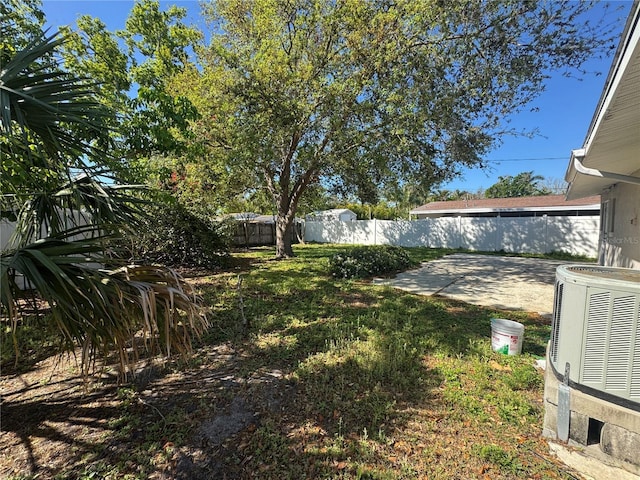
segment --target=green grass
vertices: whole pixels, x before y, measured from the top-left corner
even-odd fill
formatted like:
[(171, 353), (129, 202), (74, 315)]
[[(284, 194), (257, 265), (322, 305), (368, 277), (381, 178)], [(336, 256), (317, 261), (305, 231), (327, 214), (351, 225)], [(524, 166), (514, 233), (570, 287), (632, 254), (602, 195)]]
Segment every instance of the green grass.
[(23, 319), (19, 328), (15, 331), (15, 339), (11, 327), (4, 322), (0, 323), (0, 368), (7, 370), (25, 371), (44, 358), (63, 350), (63, 346), (60, 341), (56, 341), (57, 336), (54, 328), (47, 316), (33, 315)]
[[(189, 372), (217, 371), (219, 367), (209, 354), (211, 348), (226, 341), (242, 354), (236, 368), (244, 378), (253, 378), (257, 373), (278, 370), (283, 377), (275, 387), (239, 387), (235, 389), (194, 389), (178, 392), (185, 400), (171, 408), (156, 407), (164, 412), (162, 417), (136, 400), (140, 393), (130, 388), (120, 389), (120, 416), (113, 420), (111, 434), (129, 446), (107, 464), (102, 453), (88, 457), (78, 478), (122, 477), (143, 478), (172, 462), (172, 452), (193, 450), (199, 423), (217, 412), (236, 395), (246, 395), (250, 402), (274, 394), (268, 388), (285, 389), (277, 408), (259, 408), (259, 422), (234, 436), (228, 445), (205, 451), (209, 462), (215, 462), (230, 478), (425, 479), (475, 478), (507, 479), (528, 478), (539, 479), (572, 478), (548, 456), (546, 444), (541, 437), (543, 375), (533, 367), (534, 360), (544, 353), (550, 330), (549, 323), (535, 314), (488, 309), (442, 298), (417, 296), (363, 281), (334, 279), (328, 274), (328, 257), (345, 246), (321, 245), (296, 246), (296, 258), (273, 262), (273, 249), (266, 248), (233, 254), (239, 268), (199, 279), (197, 286), (211, 308), (212, 326), (189, 362), (181, 366)], [(525, 324), (523, 355), (506, 356), (491, 352), (490, 319), (499, 315)], [(414, 261), (426, 261), (448, 253), (452, 250), (419, 248), (407, 250)], [(239, 305), (240, 296), (249, 328), (243, 328)]]
[[(253, 325), (242, 343), (250, 353), (249, 363), (256, 368), (266, 367), (284, 370), (298, 391), (286, 425), (274, 418), (259, 428), (249, 442), (258, 452), (250, 462), (274, 467), (263, 472), (264, 478), (349, 478), (483, 478), (477, 472), (486, 471), (490, 478), (562, 478), (563, 474), (556, 466), (540, 458), (547, 453), (539, 432), (542, 419), (542, 374), (532, 366), (535, 359), (544, 354), (550, 327), (541, 317), (521, 312), (503, 312), (444, 299), (415, 296), (361, 281), (332, 279), (327, 273), (328, 257), (345, 246), (308, 245), (296, 247), (297, 258), (278, 262), (269, 261), (263, 249), (257, 256), (259, 263), (243, 274), (245, 314)], [(490, 319), (498, 315), (524, 323), (526, 328), (523, 356), (507, 357), (490, 351)], [(447, 249), (407, 249), (413, 261), (427, 261), (455, 251)], [(228, 315), (235, 305), (228, 290), (226, 302), (220, 302), (219, 322), (232, 322), (239, 320)], [(234, 331), (233, 325), (227, 323), (219, 329)]]

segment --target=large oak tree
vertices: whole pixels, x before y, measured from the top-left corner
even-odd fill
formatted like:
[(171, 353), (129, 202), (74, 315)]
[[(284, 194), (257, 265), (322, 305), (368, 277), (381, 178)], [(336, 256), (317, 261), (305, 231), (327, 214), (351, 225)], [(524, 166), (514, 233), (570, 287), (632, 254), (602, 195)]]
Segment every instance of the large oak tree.
[[(85, 41), (78, 42), (68, 61), (82, 54), (79, 66), (102, 75), (115, 93), (132, 84), (127, 97), (113, 93), (111, 99), (125, 106), (122, 136), (127, 155), (150, 158), (146, 165), (174, 165), (168, 154), (198, 173), (195, 182), (217, 192), (216, 199), (244, 199), (266, 190), (277, 216), (277, 257), (292, 255), (290, 229), (300, 202), (311, 186), (319, 186), (374, 204), (380, 192), (425, 191), (458, 174), (462, 166), (483, 166), (482, 158), (512, 131), (507, 121), (542, 92), (551, 71), (576, 72), (588, 58), (608, 50), (610, 29), (602, 23), (589, 23), (584, 16), (594, 2), (556, 1), (552, 2), (439, 0), (288, 0), (215, 0), (205, 4), (203, 11), (209, 22), (209, 45), (197, 48), (198, 32), (182, 23), (184, 10), (172, 8), (162, 13), (156, 0), (136, 2), (124, 31), (110, 35), (98, 20), (82, 18), (79, 26)], [(117, 53), (117, 37), (126, 41), (129, 51)], [(190, 196), (207, 196), (206, 190), (195, 189)], [(197, 61), (188, 55), (192, 47), (198, 51)]]
[(323, 0), (218, 0), (205, 6), (210, 25), (211, 44), (200, 53), (201, 68), (188, 70), (181, 81), (200, 105), (202, 117), (195, 126), (198, 138), (205, 139), (233, 173), (269, 190), (277, 212), (277, 258), (293, 255), (289, 233), (299, 202), (309, 186), (318, 183), (357, 195), (362, 200), (374, 199), (379, 188), (406, 183), (431, 186), (457, 175), (461, 166), (481, 166), (483, 156), (510, 132), (507, 119), (530, 103), (543, 89), (550, 70), (575, 71), (588, 59), (608, 46), (607, 29), (583, 21), (583, 15), (592, 5), (587, 2), (559, 1), (555, 2), (439, 0), (351, 0), (338, 2)]

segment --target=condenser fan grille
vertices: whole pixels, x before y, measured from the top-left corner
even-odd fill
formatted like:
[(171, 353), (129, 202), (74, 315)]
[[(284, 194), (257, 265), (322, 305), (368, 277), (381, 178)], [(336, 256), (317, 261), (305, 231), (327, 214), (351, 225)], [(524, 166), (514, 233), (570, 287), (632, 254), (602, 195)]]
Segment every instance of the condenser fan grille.
[(554, 309), (549, 358), (557, 371), (564, 372), (566, 364), (570, 365), (570, 381), (628, 400), (640, 403), (640, 271), (620, 268), (573, 265), (557, 268)]

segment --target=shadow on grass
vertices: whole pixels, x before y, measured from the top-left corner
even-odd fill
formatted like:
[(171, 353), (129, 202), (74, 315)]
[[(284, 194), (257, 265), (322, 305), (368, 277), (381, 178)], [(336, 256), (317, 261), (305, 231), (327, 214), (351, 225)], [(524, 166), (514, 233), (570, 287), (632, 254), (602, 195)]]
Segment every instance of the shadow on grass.
[[(34, 444), (65, 445), (73, 454), (66, 461), (72, 464), (78, 463), (85, 456), (96, 452), (99, 447), (93, 440), (83, 439), (79, 432), (97, 428), (102, 431), (104, 427), (103, 420), (115, 417), (118, 413), (116, 408), (103, 406), (90, 406), (94, 401), (103, 399), (109, 392), (103, 391), (84, 396), (78, 400), (40, 398), (32, 401), (2, 401), (2, 430), (5, 436), (11, 431), (15, 436), (13, 448), (21, 447), (26, 458), (26, 473), (52, 476), (57, 472), (49, 470), (48, 466), (34, 451)], [(60, 428), (59, 424), (66, 424), (68, 428)]]
[(126, 385), (118, 385), (117, 374), (104, 373), (89, 384), (69, 364), (53, 368), (54, 358), (49, 358), (47, 367), (40, 365), (40, 371), (3, 379), (2, 406), (2, 434), (0, 438), (0, 477), (17, 479), (48, 478), (82, 479), (91, 478), (147, 478), (154, 473), (169, 471), (174, 447), (184, 445), (195, 430), (203, 411), (215, 411), (218, 403), (227, 401), (225, 388), (232, 384), (223, 380), (232, 376), (235, 366), (233, 356), (216, 354), (216, 364), (207, 370), (190, 367), (190, 374), (174, 375), (176, 364), (155, 368), (152, 374), (145, 370)]
[[(427, 409), (438, 400), (438, 390), (446, 379), (424, 359), (430, 356), (483, 355), (490, 340), (490, 319), (497, 315), (525, 323), (525, 353), (543, 353), (550, 327), (536, 316), (512, 312), (502, 312), (437, 297), (422, 297), (360, 282), (333, 280), (321, 272), (327, 248), (305, 248), (297, 260), (251, 264), (245, 275), (241, 293), (234, 289), (237, 278), (233, 273), (202, 280), (198, 287), (212, 307), (215, 324), (181, 372), (166, 369), (147, 382), (118, 391), (105, 389), (83, 398), (58, 399), (9, 397), (3, 404), (3, 416), (10, 411), (13, 420), (2, 426), (12, 437), (13, 445), (4, 445), (4, 451), (21, 449), (30, 473), (65, 474), (67, 479), (88, 476), (183, 478), (377, 478), (374, 466), (390, 462), (380, 445), (387, 445), (393, 432), (407, 427), (414, 409)], [(35, 444), (53, 443), (63, 459), (53, 468), (50, 458), (35, 450)], [(245, 315), (250, 319), (249, 329), (240, 337), (238, 295), (243, 297)], [(228, 351), (221, 351), (218, 344), (227, 341)]]

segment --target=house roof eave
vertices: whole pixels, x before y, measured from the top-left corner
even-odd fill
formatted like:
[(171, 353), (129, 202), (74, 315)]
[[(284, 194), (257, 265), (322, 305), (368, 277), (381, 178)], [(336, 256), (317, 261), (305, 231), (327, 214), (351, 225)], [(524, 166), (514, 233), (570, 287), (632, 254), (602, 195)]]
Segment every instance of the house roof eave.
[(551, 212), (562, 211), (576, 211), (595, 210), (600, 208), (600, 203), (595, 204), (583, 205), (572, 205), (545, 207), (526, 207), (504, 208), (479, 208), (457, 209), (446, 209), (430, 210), (426, 209), (422, 210), (415, 209), (408, 212), (412, 215), (425, 215), (459, 213), (469, 214), (478, 213), (513, 213), (536, 212), (542, 212), (547, 211)]
[[(640, 129), (640, 92), (637, 88), (637, 78), (640, 73), (640, 0), (634, 0), (633, 4), (599, 101), (585, 138), (582, 148), (572, 151), (565, 175), (568, 186), (565, 196), (568, 201), (599, 193), (622, 180), (635, 184), (637, 176), (632, 175), (637, 170), (638, 160), (637, 152), (640, 151), (640, 136), (636, 134)], [(589, 173), (589, 169), (603, 173), (612, 173), (614, 177)], [(586, 173), (576, 166), (576, 160), (586, 169)], [(613, 178), (617, 175), (628, 179)]]

